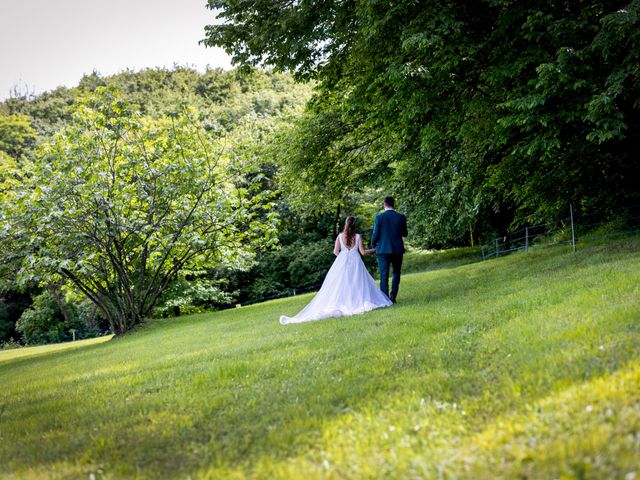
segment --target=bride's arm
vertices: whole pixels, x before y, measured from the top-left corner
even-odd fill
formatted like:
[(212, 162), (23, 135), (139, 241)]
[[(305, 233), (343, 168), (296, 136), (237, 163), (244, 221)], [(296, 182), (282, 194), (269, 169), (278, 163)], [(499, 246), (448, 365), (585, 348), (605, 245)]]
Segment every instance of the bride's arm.
[(365, 250), (363, 244), (361, 236), (358, 236), (358, 247), (361, 254), (362, 255), (364, 256), (369, 254), (375, 252), (375, 248), (367, 250)]
[(336, 237), (334, 248), (333, 252), (335, 256), (338, 256), (340, 252), (340, 244), (339, 237)]

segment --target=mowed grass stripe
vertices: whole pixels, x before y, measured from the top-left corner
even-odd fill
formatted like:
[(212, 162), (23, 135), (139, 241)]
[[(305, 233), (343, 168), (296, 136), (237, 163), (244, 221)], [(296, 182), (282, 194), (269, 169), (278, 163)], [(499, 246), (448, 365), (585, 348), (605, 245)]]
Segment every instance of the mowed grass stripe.
[(398, 305), (359, 316), (280, 327), (279, 314), (294, 314), (312, 298), (310, 294), (222, 312), (150, 322), (132, 334), (103, 343), (0, 361), (0, 475), (4, 478), (144, 478), (326, 478), (440, 478), (581, 477), (622, 477), (635, 470), (640, 453), (640, 364), (640, 240), (630, 239), (603, 246), (585, 246), (575, 255), (565, 248), (544, 249), (477, 263), (403, 276)]
[(68, 342), (46, 345), (24, 348), (20, 348), (4, 350), (0, 350), (0, 362), (10, 360), (44, 354), (49, 354), (63, 350), (79, 348), (104, 342), (110, 340), (114, 335), (106, 335), (102, 337), (80, 340), (73, 342)]

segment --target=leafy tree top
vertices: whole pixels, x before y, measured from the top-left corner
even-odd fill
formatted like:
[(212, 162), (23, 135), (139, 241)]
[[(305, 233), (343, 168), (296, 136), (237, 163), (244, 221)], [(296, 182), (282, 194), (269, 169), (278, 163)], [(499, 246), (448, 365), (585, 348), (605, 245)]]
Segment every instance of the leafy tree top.
[(269, 191), (252, 191), (252, 185), (243, 180), (245, 164), (224, 159), (221, 145), (209, 135), (191, 111), (181, 106), (159, 119), (144, 117), (112, 87), (98, 87), (95, 93), (78, 101), (72, 113), (72, 124), (40, 149), (41, 158), (24, 166), (18, 173), (23, 179), (14, 186), (12, 201), (3, 203), (0, 214), (6, 227), (0, 234), (4, 261), (20, 258), (19, 280), (23, 282), (52, 282), (62, 277), (69, 281), (101, 309), (116, 333), (123, 333), (148, 316), (162, 293), (181, 271), (220, 265), (240, 267), (250, 259), (253, 251), (270, 246), (275, 240), (276, 215), (270, 212)]
[(207, 27), (205, 44), (224, 48), (240, 66), (270, 65), (301, 78), (320, 81), (305, 117), (287, 145), (286, 164), (292, 180), (301, 182), (300, 189), (316, 199), (327, 192), (335, 199), (343, 192), (375, 185), (393, 191), (415, 220), (414, 236), (431, 245), (460, 240), (476, 231), (490, 232), (563, 216), (569, 203), (591, 212), (638, 202), (635, 161), (640, 125), (640, 1), (539, 1), (477, 0), (461, 2), (395, 1), (360, 1), (210, 0), (209, 5), (221, 22)]

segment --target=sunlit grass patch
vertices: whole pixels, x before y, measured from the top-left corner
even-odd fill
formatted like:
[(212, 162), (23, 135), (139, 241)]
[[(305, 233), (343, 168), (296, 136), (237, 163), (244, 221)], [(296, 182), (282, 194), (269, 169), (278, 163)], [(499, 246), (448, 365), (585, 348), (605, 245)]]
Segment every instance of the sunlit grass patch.
[(0, 362), (20, 358), (44, 354), (65, 350), (86, 347), (86, 346), (95, 345), (109, 340), (114, 336), (110, 335), (107, 335), (102, 337), (80, 340), (73, 342), (68, 342), (53, 344), (30, 347), (17, 348), (8, 350), (0, 350)]
[(20, 358), (6, 358), (0, 362), (0, 462), (3, 478), (240, 478), (622, 478), (638, 472), (640, 417), (640, 239), (629, 239), (602, 246), (585, 247), (574, 254), (566, 248), (545, 249), (403, 276), (398, 305), (359, 316), (286, 326), (278, 325), (279, 315), (296, 313), (314, 294), (309, 294), (221, 312), (153, 321), (129, 335), (106, 342)]

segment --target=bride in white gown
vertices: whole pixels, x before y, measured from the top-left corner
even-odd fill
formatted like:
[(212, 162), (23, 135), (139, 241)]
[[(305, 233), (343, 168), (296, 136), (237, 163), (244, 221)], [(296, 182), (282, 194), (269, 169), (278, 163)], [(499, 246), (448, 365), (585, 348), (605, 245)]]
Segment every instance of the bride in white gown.
[(365, 250), (360, 235), (355, 232), (355, 217), (350, 216), (346, 219), (344, 231), (336, 238), (334, 253), (337, 257), (327, 274), (321, 288), (309, 304), (294, 317), (280, 316), (280, 324), (299, 323), (339, 316), (348, 316), (362, 313), (381, 307), (391, 306), (392, 302), (383, 294), (366, 268), (360, 254), (365, 255), (373, 253), (375, 249)]

